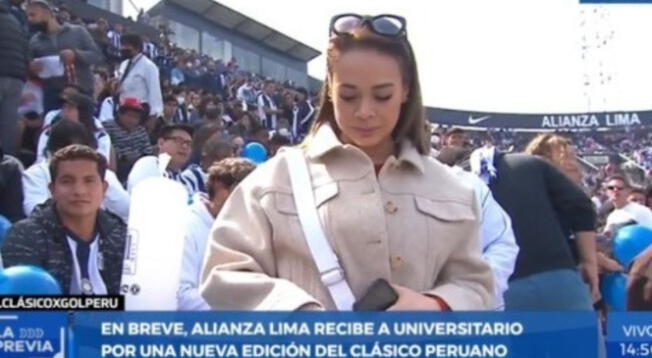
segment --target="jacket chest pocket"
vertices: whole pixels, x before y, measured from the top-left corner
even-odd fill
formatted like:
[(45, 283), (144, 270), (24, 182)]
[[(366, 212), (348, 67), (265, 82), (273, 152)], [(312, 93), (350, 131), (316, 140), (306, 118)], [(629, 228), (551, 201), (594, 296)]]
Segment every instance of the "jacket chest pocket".
[[(279, 213), (286, 215), (291, 215), (298, 216), (298, 211), (296, 207), (294, 197), (291, 191), (284, 192), (280, 191), (274, 192), (275, 208)], [(313, 189), (313, 192), (315, 204), (318, 209), (335, 197), (339, 192), (337, 183), (329, 183)]]
[(426, 268), (435, 279), (430, 282), (436, 282), (436, 278), (451, 254), (453, 249), (457, 246), (455, 241), (463, 238), (459, 237), (468, 233), (468, 225), (473, 225), (476, 216), (472, 208), (468, 205), (454, 201), (436, 200), (420, 197), (415, 197), (415, 205), (418, 213), (424, 216), (426, 223), (428, 236), (426, 240), (427, 250), (427, 263)]
[[(299, 217), (293, 194), (289, 191), (285, 192), (278, 191), (274, 194), (274, 206), (276, 222), (272, 222), (274, 232), (273, 237), (275, 253), (277, 257), (278, 271), (282, 276), (285, 271), (292, 279), (298, 275), (302, 275), (306, 265), (314, 261), (310, 253)], [(320, 221), (321, 227), (334, 250), (337, 250), (329, 231), (327, 211), (325, 205), (337, 196), (338, 192), (337, 183), (329, 183), (313, 189), (313, 193)]]

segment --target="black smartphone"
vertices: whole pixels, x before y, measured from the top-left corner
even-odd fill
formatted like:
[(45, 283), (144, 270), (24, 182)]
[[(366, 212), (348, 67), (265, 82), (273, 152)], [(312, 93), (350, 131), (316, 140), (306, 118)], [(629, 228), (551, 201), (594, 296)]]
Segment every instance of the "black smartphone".
[(395, 303), (398, 299), (398, 294), (390, 284), (384, 279), (377, 279), (370, 287), (367, 291), (364, 296), (354, 303), (353, 308), (356, 311), (384, 311)]

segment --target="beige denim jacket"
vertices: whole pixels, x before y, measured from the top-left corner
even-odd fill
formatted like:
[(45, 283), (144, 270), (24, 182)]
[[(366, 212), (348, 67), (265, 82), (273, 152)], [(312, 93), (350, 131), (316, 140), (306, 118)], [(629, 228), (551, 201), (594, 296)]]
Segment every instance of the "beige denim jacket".
[[(484, 310), (492, 307), (493, 277), (489, 267), (482, 258), (479, 243), (479, 209), (472, 191), (460, 184), (448, 168), (429, 157), (421, 155), (408, 141), (402, 143), (398, 158), (390, 156), (376, 177), (372, 161), (361, 150), (352, 145), (342, 144), (328, 124), (320, 128), (305, 151), (319, 215), (326, 235), (341, 264), (356, 299), (361, 298), (374, 280), (381, 278), (426, 294), (439, 296), (454, 310)], [(329, 310), (336, 309), (328, 291), (323, 285), (304, 237), (295, 206), (286, 162), (287, 155), (282, 149), (277, 156), (260, 166), (235, 189), (214, 223), (204, 262), (201, 290), (206, 301), (213, 309), (246, 310), (295, 310), (309, 303), (316, 303)]]

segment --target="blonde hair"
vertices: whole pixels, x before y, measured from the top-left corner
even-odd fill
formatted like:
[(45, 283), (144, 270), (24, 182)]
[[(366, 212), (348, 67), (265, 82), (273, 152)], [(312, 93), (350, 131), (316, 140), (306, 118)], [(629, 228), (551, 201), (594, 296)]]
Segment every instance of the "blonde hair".
[(567, 150), (568, 146), (572, 145), (571, 141), (566, 138), (556, 134), (547, 133), (545, 134), (540, 134), (530, 141), (524, 151), (530, 154), (542, 156), (548, 159), (552, 160), (553, 153), (556, 151), (563, 152)]
[(545, 134), (540, 134), (529, 142), (525, 150), (526, 153), (537, 155), (545, 158), (557, 167), (576, 183), (580, 183), (582, 178), (582, 171), (578, 163), (573, 150), (573, 144), (569, 139), (557, 134), (547, 133)]

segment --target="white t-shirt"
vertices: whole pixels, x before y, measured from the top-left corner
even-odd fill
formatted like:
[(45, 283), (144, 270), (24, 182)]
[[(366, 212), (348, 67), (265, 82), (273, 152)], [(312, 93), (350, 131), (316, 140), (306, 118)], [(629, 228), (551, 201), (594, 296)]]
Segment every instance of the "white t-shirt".
[(182, 171), (173, 171), (168, 169), (163, 173), (160, 172), (159, 167), (159, 158), (156, 156), (150, 155), (152, 156), (145, 156), (139, 159), (134, 165), (128, 176), (127, 187), (130, 194), (135, 186), (141, 181), (150, 177), (165, 177), (178, 182), (184, 186), (188, 190), (189, 196), (194, 194), (197, 191), (195, 187), (196, 184), (189, 175), (182, 175)]
[[(47, 144), (50, 137), (50, 132), (52, 128), (52, 124), (54, 120), (61, 111), (60, 109), (58, 110), (53, 110), (48, 112), (44, 118), (43, 129), (39, 137), (37, 148), (37, 155), (36, 164), (45, 161), (48, 157), (48, 153), (46, 151)], [(97, 151), (105, 157), (109, 161), (110, 159), (111, 145), (111, 140), (109, 134), (104, 129), (99, 119), (94, 118), (95, 127), (97, 128), (94, 134), (97, 144)]]
[(514, 270), (519, 249), (513, 232), (511, 219), (494, 198), (488, 186), (476, 175), (455, 166), (450, 169), (462, 184), (473, 190), (481, 210), (481, 222), (480, 233), (482, 252), (484, 259), (490, 266), (494, 275), (495, 295), (495, 310), (504, 310), (504, 293), (508, 288), (508, 281)]
[(600, 210), (601, 206), (602, 206), (602, 202), (599, 197), (595, 196), (594, 195), (591, 199), (592, 203), (593, 203), (596, 210), (596, 211)]
[(201, 295), (199, 288), (201, 281), (201, 273), (207, 246), (209, 241), (210, 230), (215, 219), (209, 211), (204, 202), (209, 199), (205, 194), (199, 193), (194, 196), (193, 204), (189, 207), (190, 213), (187, 219), (185, 240), (184, 245), (182, 267), (179, 288), (177, 295), (177, 304), (178, 310), (186, 310), (190, 311), (199, 310), (209, 310), (210, 306), (205, 301)]
[(237, 93), (237, 99), (245, 103), (251, 101), (255, 100), (254, 92), (253, 88), (250, 84), (246, 83), (245, 83), (238, 88)]
[(113, 97), (109, 96), (102, 101), (100, 109), (99, 117), (99, 121), (101, 122), (105, 122), (110, 120), (114, 120), (114, 102)]
[(652, 211), (648, 208), (635, 202), (631, 202), (619, 209), (616, 209), (607, 216), (606, 229), (613, 232), (613, 228), (618, 225), (624, 224), (628, 222), (634, 221), (638, 224), (652, 229)]

